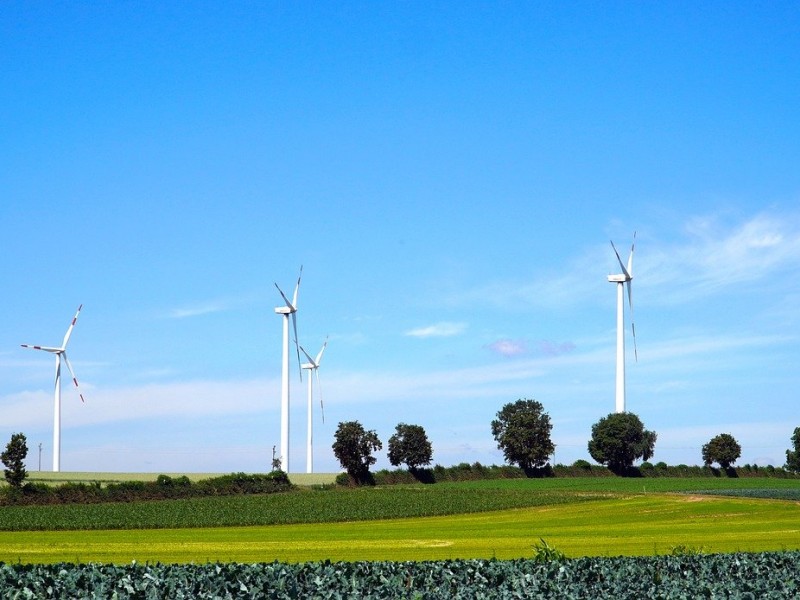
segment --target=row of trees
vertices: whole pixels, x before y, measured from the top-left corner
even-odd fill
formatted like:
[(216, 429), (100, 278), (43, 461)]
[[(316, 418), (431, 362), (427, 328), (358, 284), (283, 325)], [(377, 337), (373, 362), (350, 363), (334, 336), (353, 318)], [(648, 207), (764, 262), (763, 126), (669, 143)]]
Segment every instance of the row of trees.
[[(556, 450), (551, 438), (552, 424), (541, 403), (530, 399), (521, 399), (504, 405), (491, 423), (491, 432), (506, 461), (529, 472), (546, 466)], [(646, 461), (653, 456), (658, 434), (646, 429), (638, 415), (626, 412), (609, 414), (593, 425), (588, 446), (589, 455), (598, 463), (606, 466), (615, 473), (625, 474), (638, 459)], [(374, 430), (366, 431), (358, 421), (340, 422), (334, 437), (333, 452), (353, 481), (360, 482), (369, 480), (369, 467), (377, 461), (372, 454), (383, 446)], [(399, 423), (388, 444), (388, 458), (393, 467), (405, 464), (412, 472), (432, 462), (432, 447), (422, 426)], [(702, 447), (702, 459), (707, 466), (716, 463), (723, 469), (729, 469), (741, 455), (741, 447), (732, 435), (722, 432)], [(794, 450), (786, 450), (786, 469), (800, 473), (800, 427), (797, 427), (791, 439)]]
[[(556, 449), (550, 437), (552, 427), (549, 416), (540, 402), (529, 399), (522, 399), (504, 405), (491, 424), (492, 433), (507, 462), (518, 465), (524, 470), (538, 469), (545, 466)], [(612, 413), (593, 425), (591, 439), (588, 444), (588, 450), (592, 458), (600, 464), (607, 465), (613, 472), (624, 473), (639, 459), (647, 460), (652, 457), (657, 436), (655, 432), (645, 430), (640, 418), (632, 413)]]
[[(382, 449), (382, 444), (374, 430), (367, 430), (357, 421), (340, 422), (335, 433), (333, 448), (334, 454), (353, 482), (361, 483), (369, 480), (369, 467), (377, 461), (371, 453)], [(388, 444), (388, 458), (393, 466), (404, 464), (413, 471), (432, 462), (432, 446), (423, 427), (401, 423), (396, 426), (396, 431), (390, 438)]]

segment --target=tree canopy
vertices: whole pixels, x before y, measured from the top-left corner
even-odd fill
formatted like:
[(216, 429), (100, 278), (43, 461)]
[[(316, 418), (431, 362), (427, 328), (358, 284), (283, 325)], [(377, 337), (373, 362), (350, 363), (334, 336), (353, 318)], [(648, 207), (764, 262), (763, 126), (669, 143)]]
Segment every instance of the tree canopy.
[(800, 427), (794, 428), (794, 431), (791, 440), (793, 446), (793, 450), (786, 450), (786, 469), (795, 472), (800, 473)]
[(702, 448), (702, 457), (705, 465), (710, 465), (715, 462), (719, 464), (721, 468), (727, 470), (741, 455), (741, 446), (731, 434), (723, 433), (714, 437), (706, 444)]
[(332, 446), (334, 454), (353, 481), (361, 483), (368, 481), (369, 477), (369, 467), (375, 463), (376, 459), (372, 456), (372, 452), (382, 449), (382, 444), (374, 430), (366, 431), (358, 421), (340, 422), (334, 435), (335, 440)]
[(421, 466), (430, 464), (432, 460), (432, 447), (423, 426), (401, 423), (396, 426), (396, 432), (390, 438), (388, 442), (388, 456), (390, 463), (395, 466), (405, 463), (411, 471)]
[(588, 444), (588, 450), (593, 459), (599, 463), (607, 466), (616, 473), (623, 474), (631, 468), (636, 459), (647, 460), (653, 456), (657, 436), (655, 432), (645, 430), (642, 422), (635, 413), (624, 412), (610, 414), (592, 426), (592, 437)]
[(491, 422), (491, 431), (497, 443), (497, 447), (502, 450), (506, 461), (511, 464), (515, 463), (525, 470), (544, 466), (555, 451), (555, 446), (552, 442), (550, 435), (552, 428), (549, 415), (544, 410), (542, 404), (535, 400), (529, 399), (520, 399), (515, 402), (504, 405), (497, 414), (497, 418)]
[(12, 436), (4, 452), (0, 455), (0, 459), (5, 466), (4, 475), (6, 480), (11, 487), (21, 487), (28, 474), (23, 464), (28, 452), (25, 434), (15, 432)]

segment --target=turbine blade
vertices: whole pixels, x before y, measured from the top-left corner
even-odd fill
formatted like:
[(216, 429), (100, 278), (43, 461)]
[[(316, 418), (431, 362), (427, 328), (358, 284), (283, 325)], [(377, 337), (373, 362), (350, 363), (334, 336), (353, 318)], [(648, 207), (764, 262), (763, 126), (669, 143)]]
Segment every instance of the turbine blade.
[(628, 273), (631, 278), (632, 278), (632, 266), (634, 249), (636, 236), (636, 232), (634, 232), (633, 237), (633, 239), (629, 256), (627, 268)]
[(324, 408), (320, 381), (318, 367), (314, 370), (316, 371), (317, 385), (317, 390), (320, 400), (322, 419), (323, 424), (325, 423)]
[(297, 304), (297, 297), (300, 283), (302, 275), (303, 266), (301, 265), (300, 269), (300, 273), (297, 282), (294, 292), (292, 306), (295, 307), (295, 311), (296, 310)]
[(613, 242), (611, 240), (611, 244), (621, 268), (626, 277), (630, 277), (630, 276), (625, 266), (622, 261), (620, 256)]
[(326, 339), (321, 349), (316, 358), (315, 363), (317, 367), (321, 361), (322, 356), (324, 352), (328, 342), (328, 338), (326, 335)]
[(631, 325), (633, 337), (634, 344), (635, 358), (638, 363), (638, 353), (636, 347), (636, 342), (634, 320), (634, 314), (632, 302), (632, 286), (630, 281), (626, 281), (626, 286), (628, 295), (630, 316), (631, 316)]
[(293, 312), (297, 309), (294, 306), (288, 299), (279, 286), (275, 282), (275, 286), (278, 290), (288, 308)]
[(82, 303), (78, 308), (76, 313), (64, 337), (61, 348), (63, 349), (66, 348), (68, 342), (77, 321), (79, 315), (82, 308)]
[[(299, 345), (299, 348), (302, 352), (307, 358), (312, 365), (312, 367), (315, 366), (314, 360), (306, 351), (302, 346), (303, 345)], [(295, 338), (295, 343), (297, 343), (297, 341)]]
[(67, 357), (66, 353), (62, 353), (65, 362), (70, 372), (75, 388), (78, 389), (80, 398), (82, 402), (85, 402), (83, 395), (80, 392), (78, 382), (73, 369)]
[(298, 338), (297, 333), (296, 315), (296, 311), (291, 313), (292, 321), (294, 332), (298, 366), (300, 377), (301, 382), (302, 380), (302, 368), (301, 364), (300, 355), (299, 345), (297, 341)]
[(44, 351), (52, 353), (58, 353), (62, 352), (62, 348), (44, 347), (36, 345), (21, 344), (21, 347), (38, 350)]

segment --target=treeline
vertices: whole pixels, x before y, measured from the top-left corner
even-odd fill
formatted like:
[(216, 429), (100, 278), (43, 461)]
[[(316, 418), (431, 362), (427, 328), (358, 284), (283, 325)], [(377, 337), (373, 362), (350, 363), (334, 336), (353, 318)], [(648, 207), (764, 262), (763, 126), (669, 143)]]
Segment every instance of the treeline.
[(198, 497), (249, 494), (264, 494), (287, 491), (293, 488), (286, 474), (281, 471), (276, 471), (266, 474), (255, 474), (235, 473), (193, 482), (186, 476), (172, 477), (160, 474), (155, 481), (127, 481), (103, 485), (99, 482), (79, 483), (72, 482), (56, 485), (29, 482), (19, 486), (5, 486), (0, 488), (0, 505), (38, 505), (80, 503), (125, 502), (148, 500), (160, 500)]
[[(478, 462), (470, 464), (464, 463), (448, 467), (437, 465), (431, 468), (379, 470), (371, 474), (373, 484), (381, 485), (470, 481), (492, 479), (544, 478), (553, 477), (615, 477), (620, 475), (605, 466), (592, 464), (584, 460), (579, 460), (571, 465), (557, 464), (553, 466), (547, 465), (540, 468), (523, 469), (513, 465), (484, 465)], [(767, 477), (797, 479), (800, 475), (780, 467), (748, 465), (736, 468), (721, 469), (709, 466), (691, 466), (682, 464), (673, 466), (660, 462), (655, 464), (644, 462), (637, 466), (631, 467), (623, 474), (628, 477), (710, 477), (727, 477), (731, 478), (746, 477)], [(336, 480), (338, 485), (349, 485), (353, 483), (347, 473), (341, 473)]]

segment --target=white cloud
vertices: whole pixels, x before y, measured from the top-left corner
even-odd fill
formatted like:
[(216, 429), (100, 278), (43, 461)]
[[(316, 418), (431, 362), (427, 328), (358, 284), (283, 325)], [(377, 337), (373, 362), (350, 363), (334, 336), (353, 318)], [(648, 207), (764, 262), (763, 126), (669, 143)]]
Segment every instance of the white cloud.
[(499, 355), (509, 357), (518, 356), (526, 354), (528, 351), (527, 343), (523, 340), (500, 339), (484, 347)]
[(795, 270), (800, 264), (800, 227), (792, 215), (761, 214), (733, 226), (722, 224), (716, 217), (694, 218), (685, 225), (686, 239), (671, 245), (657, 245), (642, 252), (641, 271), (635, 274), (636, 284), (659, 289), (659, 294), (653, 294), (653, 299), (673, 303), (704, 297), (732, 287), (774, 279), (780, 271)]
[(406, 336), (425, 338), (432, 337), (448, 337), (460, 334), (467, 329), (467, 324), (459, 322), (440, 322), (429, 326), (417, 328), (405, 332)]
[(230, 308), (226, 303), (218, 301), (212, 301), (201, 304), (177, 308), (170, 310), (168, 314), (168, 318), (179, 319), (188, 318), (226, 311)]

